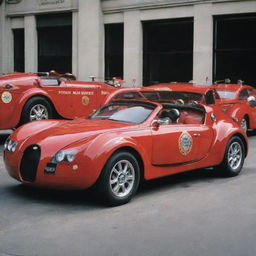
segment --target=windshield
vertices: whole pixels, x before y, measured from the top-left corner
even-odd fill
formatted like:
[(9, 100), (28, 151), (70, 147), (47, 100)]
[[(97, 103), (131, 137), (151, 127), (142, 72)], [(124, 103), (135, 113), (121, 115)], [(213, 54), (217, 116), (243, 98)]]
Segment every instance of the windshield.
[(145, 98), (151, 101), (162, 102), (172, 102), (180, 99), (184, 101), (184, 103), (187, 103), (195, 101), (202, 102), (203, 100), (203, 95), (200, 93), (189, 92), (177, 91), (155, 91), (151, 90), (153, 91), (146, 91), (134, 92), (136, 91), (124, 92), (120, 93), (115, 96), (114, 99), (141, 99)]
[(129, 103), (125, 102), (121, 102), (119, 103), (113, 103), (104, 107), (100, 109), (91, 116), (90, 115), (89, 119), (96, 120), (109, 120), (121, 122), (131, 123), (138, 124), (144, 122), (149, 116), (152, 112), (154, 110), (155, 106), (150, 104), (131, 102)]
[(217, 90), (218, 94), (219, 94), (220, 98), (225, 99), (235, 99), (236, 97), (236, 92), (225, 90)]

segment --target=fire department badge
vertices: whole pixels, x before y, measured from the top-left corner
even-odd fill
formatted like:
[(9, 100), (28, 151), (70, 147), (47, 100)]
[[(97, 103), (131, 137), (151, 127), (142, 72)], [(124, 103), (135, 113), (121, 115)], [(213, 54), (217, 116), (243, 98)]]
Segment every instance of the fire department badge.
[(9, 104), (12, 100), (12, 96), (10, 92), (3, 92), (1, 96), (2, 101), (7, 104), (8, 102)]
[(180, 135), (179, 140), (179, 149), (182, 155), (186, 155), (191, 151), (192, 147), (192, 138), (190, 134), (186, 132), (184, 132)]
[(82, 104), (86, 106), (89, 104), (89, 98), (87, 96), (83, 96), (82, 99)]

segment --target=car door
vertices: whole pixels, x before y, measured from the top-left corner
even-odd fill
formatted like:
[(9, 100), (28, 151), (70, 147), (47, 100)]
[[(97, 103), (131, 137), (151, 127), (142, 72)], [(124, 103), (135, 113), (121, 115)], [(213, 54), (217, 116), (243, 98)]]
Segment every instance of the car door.
[(100, 88), (100, 86), (96, 85), (89, 85), (91, 84), (86, 85), (82, 85), (76, 84), (77, 85), (73, 85), (72, 98), (71, 96), (72, 102), (72, 108), (74, 116), (75, 117), (84, 117), (89, 115), (96, 110), (99, 106), (98, 96)]
[(153, 144), (152, 153), (152, 165), (181, 165), (187, 163), (194, 162), (198, 161), (207, 155), (213, 140), (213, 128), (202, 124), (170, 124), (168, 125), (160, 125), (158, 129), (152, 128), (152, 140)]
[(41, 88), (45, 91), (51, 100), (58, 114), (65, 118), (69, 118), (72, 119), (73, 117), (72, 100), (72, 96), (73, 88), (66, 86), (65, 82), (61, 82), (58, 78), (52, 77), (41, 77), (40, 82)]

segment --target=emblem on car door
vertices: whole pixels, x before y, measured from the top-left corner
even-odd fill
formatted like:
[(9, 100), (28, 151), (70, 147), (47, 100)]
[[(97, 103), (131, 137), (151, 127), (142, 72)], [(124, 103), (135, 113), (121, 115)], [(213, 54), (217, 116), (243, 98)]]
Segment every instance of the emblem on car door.
[(183, 155), (187, 155), (191, 151), (193, 142), (191, 135), (187, 132), (182, 132), (182, 133), (179, 138), (179, 149), (181, 154)]

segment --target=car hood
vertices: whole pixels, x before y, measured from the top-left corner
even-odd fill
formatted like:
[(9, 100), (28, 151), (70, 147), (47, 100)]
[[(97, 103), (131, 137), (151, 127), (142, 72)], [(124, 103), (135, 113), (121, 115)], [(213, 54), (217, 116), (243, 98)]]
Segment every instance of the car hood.
[(94, 120), (76, 119), (78, 120), (66, 121), (56, 121), (50, 120), (33, 122), (23, 126), (13, 133), (12, 139), (22, 142), (22, 139), (27, 144), (37, 144), (43, 147), (45, 146), (50, 149), (51, 147), (60, 149), (78, 141), (83, 140), (90, 137), (94, 137), (100, 134), (110, 132), (120, 131), (120, 129), (126, 129), (129, 127), (134, 127), (134, 124), (130, 124), (118, 122), (107, 120)]

